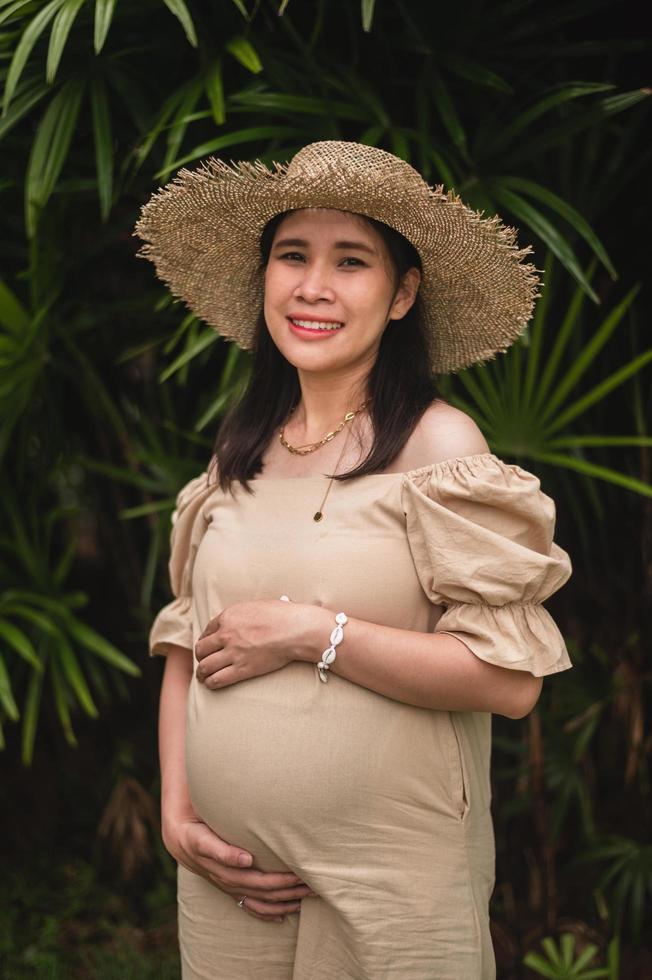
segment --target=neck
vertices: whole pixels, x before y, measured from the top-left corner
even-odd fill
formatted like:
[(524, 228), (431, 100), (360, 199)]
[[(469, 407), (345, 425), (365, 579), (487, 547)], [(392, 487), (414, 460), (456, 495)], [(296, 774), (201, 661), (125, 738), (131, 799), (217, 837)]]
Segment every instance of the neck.
[(307, 377), (300, 370), (299, 375), (301, 394), (299, 403), (292, 416), (291, 429), (295, 438), (304, 443), (316, 442), (341, 422), (347, 412), (357, 409), (368, 397), (367, 388), (363, 379), (355, 377), (332, 379)]

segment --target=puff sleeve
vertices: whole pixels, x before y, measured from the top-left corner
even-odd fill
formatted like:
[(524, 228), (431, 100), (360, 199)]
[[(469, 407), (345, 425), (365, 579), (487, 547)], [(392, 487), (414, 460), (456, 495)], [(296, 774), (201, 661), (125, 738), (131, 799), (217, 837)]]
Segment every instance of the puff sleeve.
[(404, 474), (401, 491), (409, 544), (420, 582), (430, 601), (445, 608), (434, 630), (456, 636), (479, 658), (499, 666), (529, 671), (537, 678), (573, 667), (559, 628), (542, 603), (565, 584), (573, 571), (569, 555), (553, 541), (556, 515), (555, 501), (541, 490), (538, 477), (517, 465), (506, 463), (490, 452), (445, 461)]
[(171, 518), (169, 577), (174, 600), (160, 609), (151, 626), (149, 634), (149, 655), (167, 655), (171, 644), (193, 649), (192, 574), (195, 555), (200, 541), (206, 529), (206, 524), (203, 512), (203, 505), (215, 486), (209, 483), (207, 470), (183, 486), (177, 495), (175, 508)]

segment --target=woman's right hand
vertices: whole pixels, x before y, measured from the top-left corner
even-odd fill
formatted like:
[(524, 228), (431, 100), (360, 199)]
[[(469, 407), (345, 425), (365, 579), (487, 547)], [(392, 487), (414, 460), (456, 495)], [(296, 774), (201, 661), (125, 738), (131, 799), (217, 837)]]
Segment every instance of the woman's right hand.
[(223, 840), (198, 818), (189, 816), (163, 823), (163, 841), (166, 848), (176, 861), (192, 872), (201, 876), (230, 896), (237, 902), (245, 895), (246, 899), (243, 909), (261, 920), (281, 922), (286, 914), (300, 911), (302, 898), (315, 894), (293, 872), (264, 872), (253, 868), (253, 856), (241, 848), (229, 844)]

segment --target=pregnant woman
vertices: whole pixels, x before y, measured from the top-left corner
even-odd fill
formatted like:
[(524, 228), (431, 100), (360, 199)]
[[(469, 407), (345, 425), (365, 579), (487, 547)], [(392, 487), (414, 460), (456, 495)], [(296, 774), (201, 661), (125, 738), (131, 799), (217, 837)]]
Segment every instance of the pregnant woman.
[(284, 167), (208, 160), (195, 171), (182, 170), (144, 206), (136, 231), (161, 280), (198, 315), (253, 356), (246, 389), (222, 421), (207, 468), (179, 491), (171, 534), (170, 576), (174, 599), (160, 611), (151, 628), (150, 653), (167, 656), (159, 711), (163, 838), (178, 863), (179, 936), (184, 980), (488, 980), (497, 975), (487, 913), (496, 871), (490, 783), (491, 713), (518, 720), (533, 709), (546, 676), (572, 667), (563, 638), (543, 604), (571, 575), (569, 555), (554, 542), (555, 505), (534, 474), (493, 454), (473, 418), (438, 397), (433, 376), (494, 358), (517, 339), (531, 315), (538, 279), (508, 227), (470, 211), (456, 196), (428, 186), (412, 167), (386, 151), (353, 143), (325, 141), (306, 146)]

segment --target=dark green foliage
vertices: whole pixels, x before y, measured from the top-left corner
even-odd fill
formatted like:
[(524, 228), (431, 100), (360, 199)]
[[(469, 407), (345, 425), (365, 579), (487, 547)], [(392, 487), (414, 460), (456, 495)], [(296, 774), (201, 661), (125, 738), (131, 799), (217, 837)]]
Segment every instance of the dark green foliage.
[[(86, 977), (96, 980), (176, 980), (180, 977), (173, 906), (173, 890), (162, 885), (150, 892), (149, 918), (160, 923), (146, 929), (136, 925), (137, 917), (130, 903), (114, 892), (109, 884), (98, 882), (96, 868), (91, 864), (77, 859), (54, 867), (35, 861), (27, 870), (15, 871), (4, 877), (0, 889), (0, 906), (5, 910), (0, 925), (0, 973), (5, 980), (69, 980)], [(165, 904), (157, 908), (162, 899)]]

